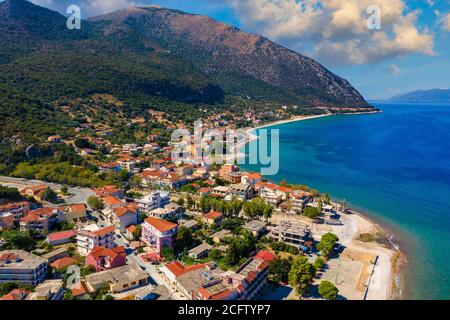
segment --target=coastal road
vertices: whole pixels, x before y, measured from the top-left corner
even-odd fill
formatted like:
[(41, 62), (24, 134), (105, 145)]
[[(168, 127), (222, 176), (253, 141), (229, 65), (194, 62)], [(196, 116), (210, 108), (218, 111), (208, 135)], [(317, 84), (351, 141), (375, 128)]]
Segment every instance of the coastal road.
[[(28, 186), (40, 185), (44, 184), (57, 191), (61, 189), (62, 185), (43, 181), (37, 180), (31, 180), (20, 178), (15, 178), (3, 176), (0, 176), (0, 184), (10, 187), (14, 187), (20, 190)], [(69, 187), (68, 190), (69, 196), (64, 198), (67, 204), (73, 204), (86, 203), (88, 198), (91, 196), (95, 196), (95, 193), (91, 189), (78, 187)]]

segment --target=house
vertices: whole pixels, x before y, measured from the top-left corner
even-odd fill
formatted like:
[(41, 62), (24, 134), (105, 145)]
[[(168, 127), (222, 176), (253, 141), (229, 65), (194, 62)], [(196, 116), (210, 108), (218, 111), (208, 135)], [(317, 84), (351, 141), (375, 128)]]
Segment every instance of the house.
[(121, 168), (121, 170), (125, 170), (129, 172), (134, 172), (134, 171), (136, 167), (136, 161), (133, 159), (120, 159), (117, 161)]
[(189, 250), (188, 253), (189, 257), (196, 259), (201, 259), (206, 257), (207, 255), (208, 257), (209, 252), (212, 248), (212, 246), (207, 243), (202, 243), (202, 244)]
[(298, 221), (291, 221), (288, 220), (284, 221), (280, 221), (280, 223), (270, 230), (269, 237), (276, 241), (281, 241), (294, 246), (302, 250), (306, 247), (311, 245), (312, 238), (311, 229), (309, 224), (305, 224)]
[(142, 287), (141, 287), (116, 294), (112, 295), (115, 300), (171, 300), (171, 294), (169, 290), (163, 285), (147, 285)]
[(245, 173), (247, 174), (243, 174), (241, 179), (241, 183), (247, 184), (254, 185), (257, 183), (262, 181), (262, 177), (260, 174), (256, 173)]
[(179, 219), (178, 222), (178, 224), (180, 227), (183, 226), (191, 230), (195, 230), (199, 228), (199, 223), (196, 221), (192, 219), (192, 220)]
[(140, 148), (135, 144), (125, 144), (124, 146), (123, 144), (122, 150), (124, 153), (128, 153), (130, 154), (134, 153), (139, 152)]
[(220, 278), (220, 274), (224, 272), (213, 263), (208, 263), (186, 266), (177, 260), (166, 264), (160, 269), (164, 278), (180, 292), (184, 299), (191, 300), (196, 300), (198, 297), (198, 289), (203, 285), (207, 284), (207, 283)]
[(244, 228), (250, 231), (256, 237), (257, 237), (264, 234), (266, 231), (266, 223), (258, 220), (254, 220), (247, 222), (244, 226)]
[(31, 197), (34, 197), (36, 200), (41, 201), (41, 197), (44, 192), (45, 191), (49, 188), (48, 187), (47, 185), (36, 185), (34, 186), (29, 186), (21, 190), (20, 193), (23, 195)]
[(243, 173), (239, 172), (239, 167), (235, 165), (230, 164), (226, 164), (221, 167), (219, 174), (220, 178), (226, 181), (233, 183), (240, 183), (241, 181), (242, 174)]
[(200, 188), (197, 192), (200, 196), (207, 196), (211, 193), (211, 189), (210, 188), (202, 187), (204, 188)]
[(117, 162), (114, 162), (110, 163), (104, 163), (101, 165), (99, 167), (100, 172), (119, 172), (121, 169), (121, 167), (119, 163)]
[(70, 205), (64, 206), (60, 206), (59, 209), (62, 213), (60, 216), (60, 221), (63, 222), (72, 223), (76, 221), (81, 219), (86, 218), (87, 212), (87, 206), (84, 204), (72, 204)]
[(267, 203), (271, 205), (276, 206), (283, 201), (287, 200), (291, 191), (289, 188), (277, 185), (272, 183), (266, 182), (258, 182), (255, 186), (259, 196)]
[(177, 224), (164, 220), (152, 217), (147, 217), (142, 225), (142, 240), (148, 245), (156, 249), (157, 253), (161, 254), (163, 248), (166, 247), (173, 248), (174, 246), (175, 238), (178, 231), (178, 227)]
[(290, 199), (289, 197), (291, 207), (290, 209), (291, 213), (302, 214), (304, 209), (309, 202), (310, 202), (313, 197), (312, 193), (307, 192), (303, 191), (293, 191), (290, 195)]
[(0, 251), (0, 283), (11, 282), (15, 282), (33, 286), (35, 286), (43, 281), (47, 275), (47, 260), (43, 258), (28, 252), (20, 250), (6, 250), (4, 251)]
[(121, 199), (123, 196), (124, 195), (122, 190), (114, 186), (103, 186), (105, 187), (98, 188), (93, 191), (96, 193), (97, 197), (103, 198), (109, 196), (110, 196)]
[(238, 184), (234, 184), (230, 185), (230, 192), (232, 196), (243, 200), (248, 200), (252, 198), (253, 198), (253, 186), (249, 184), (240, 183)]
[(15, 301), (24, 300), (26, 297), (30, 292), (30, 291), (19, 289), (14, 289), (7, 294), (1, 297), (0, 296), (0, 301), (7, 301), (7, 300), (11, 301)]
[(68, 230), (66, 231), (56, 232), (48, 234), (47, 237), (47, 241), (50, 245), (55, 246), (71, 242), (75, 237), (77, 232), (74, 230)]
[(86, 288), (89, 293), (94, 293), (105, 287), (109, 289), (109, 292), (114, 294), (133, 289), (146, 285), (148, 282), (148, 274), (138, 266), (133, 264), (131, 264), (91, 274), (85, 277), (85, 282)]
[(211, 192), (211, 195), (218, 197), (223, 198), (227, 196), (230, 190), (230, 188), (225, 186), (216, 186), (218, 187), (214, 187)]
[(77, 250), (80, 254), (84, 256), (88, 255), (95, 246), (102, 246), (106, 248), (111, 248), (115, 247), (115, 226), (110, 226), (100, 229), (95, 225), (86, 226), (85, 229), (78, 231), (76, 235), (76, 240)]
[(96, 246), (91, 251), (85, 258), (85, 266), (92, 266), (96, 272), (118, 267), (126, 264), (126, 257), (125, 248), (122, 246), (112, 248), (108, 248)]
[(222, 239), (226, 238), (227, 237), (233, 237), (233, 233), (231, 231), (224, 229), (222, 230), (217, 232), (212, 235), (213, 241), (216, 243), (221, 243)]
[(77, 264), (78, 261), (74, 258), (68, 256), (56, 260), (50, 264), (51, 267), (59, 271), (63, 269), (64, 268), (71, 266), (69, 265), (73, 265)]
[(37, 285), (33, 292), (29, 294), (26, 298), (26, 300), (62, 300), (64, 292), (63, 279), (55, 279), (53, 280), (46, 280), (42, 283)]
[(156, 187), (174, 189), (180, 188), (188, 183), (188, 180), (184, 177), (175, 172), (164, 172), (160, 170), (153, 169), (151, 170), (144, 170), (140, 175), (142, 179), (142, 187)]
[(61, 143), (61, 136), (59, 135), (54, 135), (47, 138), (47, 140), (48, 142), (56, 144)]
[(111, 222), (121, 233), (125, 233), (128, 226), (138, 224), (138, 219), (139, 213), (137, 207), (138, 206), (129, 205), (117, 207), (113, 209), (113, 213), (111, 217)]
[(161, 219), (175, 221), (182, 217), (183, 213), (183, 208), (180, 206), (174, 203), (170, 203), (163, 208), (158, 208), (153, 210), (148, 213), (149, 216)]
[(223, 219), (223, 215), (219, 212), (215, 211), (212, 211), (202, 216), (202, 221), (207, 224), (210, 225), (220, 225)]
[(136, 199), (136, 203), (137, 203), (141, 211), (142, 212), (147, 214), (151, 211), (155, 209), (160, 208), (166, 205), (170, 202), (170, 198), (168, 193), (167, 192), (159, 191), (155, 191), (146, 195), (141, 199)]
[(69, 256), (68, 255), (68, 249), (64, 247), (63, 247), (56, 249), (49, 252), (41, 256), (43, 258), (47, 260), (49, 264), (61, 258)]
[(22, 217), (27, 214), (30, 210), (30, 203), (27, 201), (23, 201), (19, 202), (15, 202), (2, 205), (0, 205), (0, 215), (10, 213), (13, 215), (14, 219), (14, 223), (19, 223), (21, 217)]
[(194, 171), (195, 168), (194, 165), (188, 164), (189, 165), (184, 165), (177, 168), (176, 167), (176, 171), (181, 175), (184, 176), (192, 175)]
[(41, 235), (47, 235), (51, 227), (59, 222), (60, 211), (49, 207), (42, 208), (30, 211), (23, 217), (20, 220), (20, 231), (25, 232), (32, 230), (37, 233)]
[(136, 231), (137, 230), (136, 225), (131, 225), (126, 228), (125, 238), (126, 237), (129, 241), (130, 239), (130, 241), (134, 239), (134, 235)]
[(121, 199), (124, 197), (124, 191), (119, 188), (113, 185), (107, 185), (91, 190), (94, 191), (97, 197), (102, 198), (109, 196), (110, 196)]

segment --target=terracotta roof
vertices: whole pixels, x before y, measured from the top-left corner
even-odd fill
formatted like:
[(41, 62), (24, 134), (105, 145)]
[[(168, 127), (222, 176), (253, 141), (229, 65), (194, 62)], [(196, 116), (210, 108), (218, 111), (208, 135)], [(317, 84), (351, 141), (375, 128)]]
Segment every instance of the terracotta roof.
[(91, 255), (97, 260), (103, 257), (107, 256), (113, 259), (117, 256), (119, 255), (126, 256), (125, 252), (125, 248), (122, 246), (115, 247), (111, 249), (99, 246), (95, 246), (88, 255)]
[(1, 297), (0, 296), (0, 300), (23, 300), (21, 299), (30, 293), (31, 292), (24, 290), (19, 289), (15, 289), (13, 290), (7, 294)]
[(103, 197), (102, 199), (105, 204), (109, 206), (117, 205), (121, 205), (125, 203), (123, 202), (117, 198), (113, 196), (105, 196), (107, 197)]
[(65, 257), (58, 259), (51, 263), (50, 265), (54, 268), (58, 270), (71, 265), (76, 264), (77, 260), (71, 257)]
[(69, 231), (64, 231), (52, 233), (47, 236), (49, 241), (56, 241), (70, 238), (76, 235), (77, 232), (74, 230), (67, 230)]
[(210, 212), (209, 213), (204, 215), (203, 217), (206, 219), (216, 220), (217, 219), (223, 216), (222, 215), (220, 212), (214, 211), (212, 211)]
[(3, 205), (0, 206), (0, 211), (5, 211), (21, 207), (27, 206), (31, 205), (28, 203), (30, 202), (24, 201), (20, 202), (10, 203)]
[(47, 185), (37, 185), (35, 186), (29, 186), (22, 189), (21, 193), (23, 193), (29, 190), (30, 190), (34, 193), (32, 194), (37, 194), (49, 188), (48, 187)]
[(94, 234), (100, 236), (102, 236), (115, 231), (115, 227), (113, 226), (109, 226), (92, 232)]
[(47, 219), (52, 213), (54, 209), (49, 207), (43, 207), (45, 208), (36, 209), (38, 210), (29, 211), (28, 214), (20, 219), (21, 222), (31, 222), (36, 221), (40, 219)]
[(151, 225), (155, 228), (161, 232), (169, 231), (170, 230), (178, 226), (177, 225), (177, 224), (161, 219), (156, 218), (152, 217), (149, 217), (145, 219), (145, 222)]
[(264, 187), (270, 189), (276, 190), (287, 193), (291, 192), (291, 189), (271, 183), (267, 182), (258, 182), (257, 181), (256, 186), (260, 187)]
[(216, 293), (211, 293), (207, 288), (201, 287), (198, 290), (198, 291), (205, 299), (210, 300), (221, 300), (230, 296), (231, 292), (229, 289), (224, 289), (223, 291)]
[(262, 259), (266, 261), (271, 261), (276, 259), (277, 257), (276, 255), (270, 252), (266, 251), (259, 251), (255, 256), (255, 258)]
[(207, 263), (203, 264), (199, 264), (188, 266), (183, 265), (180, 261), (176, 260), (178, 261), (171, 262), (165, 265), (166, 268), (173, 274), (177, 277), (182, 275), (188, 272), (203, 268), (207, 265)]
[(118, 207), (114, 209), (114, 212), (116, 216), (120, 218), (121, 217), (127, 214), (127, 213), (131, 213), (131, 212), (128, 208), (121, 206), (122, 207)]
[(132, 234), (136, 231), (136, 227), (135, 225), (131, 225), (127, 227), (127, 231), (131, 233)]
[(254, 180), (258, 179), (262, 179), (262, 176), (258, 173), (251, 173), (243, 175), (247, 177), (250, 179), (254, 179)]

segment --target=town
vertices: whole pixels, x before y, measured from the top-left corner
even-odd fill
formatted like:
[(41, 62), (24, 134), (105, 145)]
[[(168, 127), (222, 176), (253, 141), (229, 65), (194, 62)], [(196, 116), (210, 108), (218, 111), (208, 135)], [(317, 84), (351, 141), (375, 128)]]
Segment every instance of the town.
[[(47, 174), (36, 173), (29, 162), (18, 166), (10, 177), (0, 177), (1, 190), (0, 197), (0, 288), (1, 300), (210, 300), (336, 299), (340, 298), (367, 299), (370, 282), (378, 262), (379, 255), (348, 250), (343, 244), (354, 240), (348, 229), (354, 226), (353, 213), (344, 202), (331, 201), (330, 196), (300, 185), (291, 185), (286, 181), (274, 185), (258, 173), (242, 171), (239, 165), (174, 162), (171, 157), (172, 143), (161, 143), (159, 134), (150, 134), (142, 144), (114, 144), (99, 136), (105, 133), (94, 126), (81, 127), (76, 140), (66, 139), (58, 135), (49, 136), (46, 143), (57, 150), (53, 156), (71, 156), (96, 165), (95, 175), (74, 171), (74, 164), (65, 173), (63, 168), (47, 168)], [(209, 127), (216, 125), (234, 129), (234, 124), (215, 116), (210, 119)], [(258, 124), (253, 115), (248, 114), (249, 119)], [(27, 150), (32, 159), (34, 150)], [(83, 178), (92, 182), (87, 186)]]

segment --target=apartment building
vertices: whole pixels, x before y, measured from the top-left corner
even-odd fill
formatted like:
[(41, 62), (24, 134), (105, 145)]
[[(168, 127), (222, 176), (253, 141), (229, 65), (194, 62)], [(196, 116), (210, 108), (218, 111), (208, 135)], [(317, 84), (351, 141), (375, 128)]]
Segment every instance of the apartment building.
[(43, 282), (47, 274), (47, 261), (46, 259), (25, 251), (19, 250), (8, 250), (4, 251), (0, 251), (0, 283), (11, 282), (16, 282), (28, 285), (35, 286), (40, 283)]
[(147, 217), (142, 225), (142, 240), (148, 245), (156, 249), (157, 253), (161, 255), (162, 248), (167, 247), (172, 248), (174, 245), (175, 238), (178, 231), (178, 225), (174, 223), (164, 220), (152, 217)]
[(305, 224), (298, 221), (287, 221), (282, 221), (277, 225), (270, 230), (269, 236), (276, 241), (282, 241), (289, 244), (294, 246), (300, 249), (304, 249), (305, 246), (309, 247), (312, 240), (311, 227), (307, 224)]
[(26, 201), (20, 201), (22, 202), (9, 203), (4, 205), (0, 205), (0, 216), (2, 215), (6, 215), (7, 213), (11, 213), (14, 219), (14, 223), (19, 223), (21, 217), (25, 216), (30, 210), (30, 203)]
[(51, 227), (59, 222), (59, 220), (61, 213), (58, 209), (48, 207), (44, 207), (36, 210), (29, 211), (24, 217), (20, 218), (20, 230), (23, 232), (31, 231), (32, 230), (36, 232), (41, 235), (47, 235)]
[(167, 192), (159, 191), (154, 191), (146, 195), (141, 199), (136, 199), (136, 202), (141, 211), (142, 212), (148, 214), (149, 212), (158, 208), (164, 207), (166, 205), (170, 202), (170, 198), (168, 193)]
[(115, 247), (115, 226), (110, 226), (100, 229), (95, 225), (90, 225), (84, 229), (77, 232), (76, 239), (77, 250), (81, 255), (85, 256), (89, 254), (93, 248), (97, 246), (101, 246), (107, 248), (111, 248)]
[(179, 219), (182, 217), (183, 213), (183, 208), (180, 206), (174, 203), (170, 203), (165, 206), (166, 207), (160, 208), (158, 208), (153, 210), (148, 213), (149, 216), (161, 219), (174, 221)]

